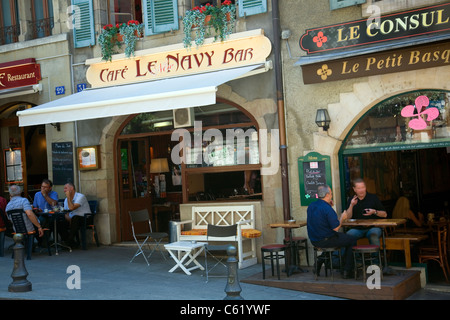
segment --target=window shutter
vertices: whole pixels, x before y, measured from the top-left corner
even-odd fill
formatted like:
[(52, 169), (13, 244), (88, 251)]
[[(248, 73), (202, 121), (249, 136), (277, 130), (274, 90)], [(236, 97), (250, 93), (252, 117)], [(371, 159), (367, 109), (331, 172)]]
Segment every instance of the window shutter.
[(145, 21), (145, 34), (149, 35), (166, 32), (173, 30), (177, 30), (179, 28), (177, 0), (143, 0), (143, 4)]
[(262, 13), (267, 12), (267, 0), (240, 0), (238, 9), (239, 13), (239, 17), (241, 17), (253, 15)]
[(365, 0), (330, 0), (330, 10), (333, 10), (346, 7), (364, 3), (367, 1)]
[(74, 44), (76, 48), (86, 47), (91, 45), (95, 45), (95, 35), (94, 26), (93, 7), (92, 0), (72, 0), (73, 6), (77, 6), (73, 12), (73, 15), (70, 15), (69, 18), (74, 20), (78, 18), (78, 11), (79, 13), (79, 21), (74, 21), (71, 25), (73, 28)]

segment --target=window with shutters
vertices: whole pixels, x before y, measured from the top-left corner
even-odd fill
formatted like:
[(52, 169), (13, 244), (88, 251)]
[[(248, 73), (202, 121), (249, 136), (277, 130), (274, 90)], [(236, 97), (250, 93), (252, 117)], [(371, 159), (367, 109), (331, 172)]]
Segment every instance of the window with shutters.
[(242, 17), (254, 15), (267, 12), (267, 0), (240, 0), (238, 3), (238, 9), (239, 17)]
[(178, 6), (177, 0), (142, 0), (143, 8), (143, 15), (145, 26), (145, 34), (148, 35), (156, 34), (166, 32), (168, 32), (179, 29)]
[(95, 45), (94, 19), (93, 14), (93, 5), (92, 0), (72, 0), (72, 7), (73, 11), (72, 14), (68, 14), (73, 18), (72, 24), (74, 36), (74, 42), (75, 48), (88, 47), (86, 46)]
[(17, 42), (20, 34), (20, 30), (17, 0), (13, 1), (9, 0), (0, 0), (0, 45)]
[(54, 25), (53, 11), (53, 7), (52, 0), (32, 0), (31, 5), (32, 21), (29, 22), (28, 28), (31, 32), (33, 39), (38, 38), (46, 37), (52, 35), (52, 29)]
[(356, 5), (361, 4), (366, 2), (366, 0), (330, 0), (330, 10), (333, 10), (342, 8)]

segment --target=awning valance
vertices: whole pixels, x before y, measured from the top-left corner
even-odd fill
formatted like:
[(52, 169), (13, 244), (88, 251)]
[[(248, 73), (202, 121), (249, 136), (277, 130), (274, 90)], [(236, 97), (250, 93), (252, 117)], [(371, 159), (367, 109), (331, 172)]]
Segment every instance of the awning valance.
[(87, 90), (22, 111), (16, 112), (19, 119), (19, 126), (27, 126), (60, 122), (66, 122), (124, 115), (155, 111), (167, 110), (214, 104), (216, 100), (216, 91), (218, 86), (231, 80), (256, 73), (258, 67), (264, 67), (261, 72), (268, 70), (263, 64), (258, 64), (231, 69), (167, 79), (126, 85)]

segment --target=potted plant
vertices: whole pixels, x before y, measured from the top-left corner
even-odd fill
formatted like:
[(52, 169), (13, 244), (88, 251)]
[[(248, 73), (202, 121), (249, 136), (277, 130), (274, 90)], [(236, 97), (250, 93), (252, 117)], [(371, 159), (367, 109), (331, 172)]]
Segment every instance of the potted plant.
[(136, 43), (137, 39), (143, 37), (144, 25), (139, 23), (139, 21), (135, 20), (131, 20), (126, 23), (122, 23), (119, 28), (120, 35), (123, 35), (123, 42), (125, 45), (125, 56), (128, 58), (134, 55)]
[(118, 53), (116, 49), (121, 47), (121, 43), (118, 37), (119, 33), (119, 25), (114, 26), (111, 24), (104, 26), (102, 33), (98, 37), (98, 42), (101, 48), (102, 60), (111, 61), (112, 55)]
[(214, 42), (218, 39), (224, 41), (231, 33), (234, 25), (235, 17), (235, 5), (228, 0), (225, 0), (219, 8), (209, 4), (202, 6), (197, 6), (187, 11), (183, 20), (183, 25), (184, 37), (183, 41), (184, 47), (189, 48), (192, 44), (192, 29), (194, 29), (195, 35), (194, 43), (198, 46), (202, 45), (206, 36), (210, 36), (213, 30), (215, 32), (214, 37)]

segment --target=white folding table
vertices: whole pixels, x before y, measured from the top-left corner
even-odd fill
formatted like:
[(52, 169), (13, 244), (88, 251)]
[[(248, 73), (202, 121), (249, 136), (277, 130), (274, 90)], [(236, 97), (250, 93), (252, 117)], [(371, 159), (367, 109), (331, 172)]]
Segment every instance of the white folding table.
[[(187, 275), (191, 275), (191, 271), (197, 269), (205, 270), (204, 268), (196, 259), (204, 250), (206, 244), (201, 242), (197, 243), (198, 242), (192, 243), (194, 242), (180, 241), (182, 242), (177, 242), (166, 244), (164, 246), (174, 260), (175, 260), (176, 264), (169, 272), (174, 272), (177, 268), (181, 268)], [(196, 264), (191, 267), (187, 267), (192, 263)], [(185, 260), (189, 258), (190, 258), (186, 263)]]

